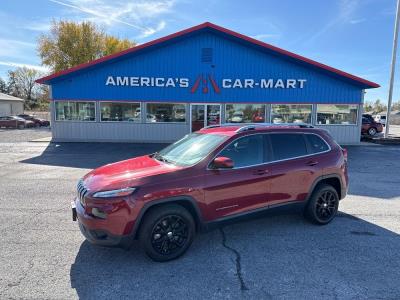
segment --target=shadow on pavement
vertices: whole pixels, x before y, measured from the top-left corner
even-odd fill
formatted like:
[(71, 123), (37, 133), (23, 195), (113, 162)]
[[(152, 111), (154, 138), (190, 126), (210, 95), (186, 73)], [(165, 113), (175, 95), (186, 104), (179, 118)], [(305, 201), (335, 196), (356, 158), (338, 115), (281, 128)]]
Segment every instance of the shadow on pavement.
[(35, 157), (20, 161), (24, 163), (67, 167), (93, 169), (106, 164), (151, 153), (158, 151), (167, 146), (167, 144), (145, 143), (50, 143), (40, 156)]
[(345, 147), (348, 149), (349, 169), (349, 177), (350, 181), (349, 190), (349, 195), (357, 195), (384, 199), (391, 200), (396, 197), (400, 196), (400, 146), (351, 146)]
[[(114, 298), (148, 298), (155, 299), (164, 298), (187, 299), (231, 298), (251, 297), (297, 299), (346, 298), (358, 299), (363, 298), (398, 298), (400, 294), (399, 278), (400, 256), (399, 252), (400, 240), (397, 234), (381, 227), (350, 215), (342, 213), (328, 226), (318, 226), (307, 223), (298, 213), (284, 213), (226, 226), (222, 230), (216, 230), (198, 235), (186, 255), (174, 261), (165, 263), (155, 263), (145, 257), (137, 243), (129, 250), (114, 248), (102, 248), (83, 242), (70, 271), (71, 285), (81, 299)], [(221, 233), (225, 235), (224, 245)], [(240, 289), (245, 284), (246, 290)], [(241, 285), (239, 278), (243, 280)]]

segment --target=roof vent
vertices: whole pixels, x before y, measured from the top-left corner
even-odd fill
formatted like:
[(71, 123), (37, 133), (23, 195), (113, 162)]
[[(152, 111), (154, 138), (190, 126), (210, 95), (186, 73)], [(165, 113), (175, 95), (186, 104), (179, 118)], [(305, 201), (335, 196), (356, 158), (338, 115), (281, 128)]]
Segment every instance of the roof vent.
[(213, 59), (213, 48), (202, 48), (201, 53), (201, 62), (206, 63), (212, 63)]

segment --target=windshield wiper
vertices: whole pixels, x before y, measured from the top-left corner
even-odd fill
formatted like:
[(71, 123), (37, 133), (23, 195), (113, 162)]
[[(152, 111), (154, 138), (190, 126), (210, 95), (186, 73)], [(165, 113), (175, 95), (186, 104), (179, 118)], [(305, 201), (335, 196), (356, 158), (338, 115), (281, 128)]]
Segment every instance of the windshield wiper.
[(172, 164), (173, 162), (164, 157), (157, 152), (156, 152), (151, 156), (155, 159), (163, 162)]

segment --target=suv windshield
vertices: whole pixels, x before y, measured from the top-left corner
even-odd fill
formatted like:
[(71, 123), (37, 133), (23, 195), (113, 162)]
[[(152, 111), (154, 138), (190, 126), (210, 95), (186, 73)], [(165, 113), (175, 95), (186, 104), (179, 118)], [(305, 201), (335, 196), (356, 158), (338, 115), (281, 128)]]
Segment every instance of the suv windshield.
[(228, 138), (222, 135), (212, 134), (205, 134), (193, 133), (186, 136), (180, 140), (170, 145), (154, 155), (153, 158), (169, 163), (171, 163), (182, 166), (189, 166), (195, 164), (201, 160), (224, 141)]

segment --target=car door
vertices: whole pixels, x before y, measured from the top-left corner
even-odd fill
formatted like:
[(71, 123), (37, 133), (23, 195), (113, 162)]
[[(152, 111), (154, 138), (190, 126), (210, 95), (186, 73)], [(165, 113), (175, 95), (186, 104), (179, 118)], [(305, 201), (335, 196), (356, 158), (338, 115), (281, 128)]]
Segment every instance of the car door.
[(269, 205), (274, 205), (294, 201), (302, 201), (306, 199), (310, 188), (315, 179), (322, 174), (319, 165), (319, 161), (314, 157), (309, 155), (309, 151), (307, 147), (307, 141), (303, 133), (272, 133), (265, 136), (270, 140), (272, 155), (272, 162), (268, 165), (269, 175), (269, 180), (270, 188), (268, 196)]
[(264, 148), (264, 139), (262, 134), (252, 134), (237, 139), (233, 141), (220, 152), (216, 157), (227, 157), (233, 160), (234, 166), (232, 169), (213, 169), (211, 163), (206, 171), (204, 194), (207, 205), (212, 218), (215, 219), (243, 212), (265, 206), (267, 205), (267, 196), (268, 190), (266, 166), (265, 164), (266, 158)]

